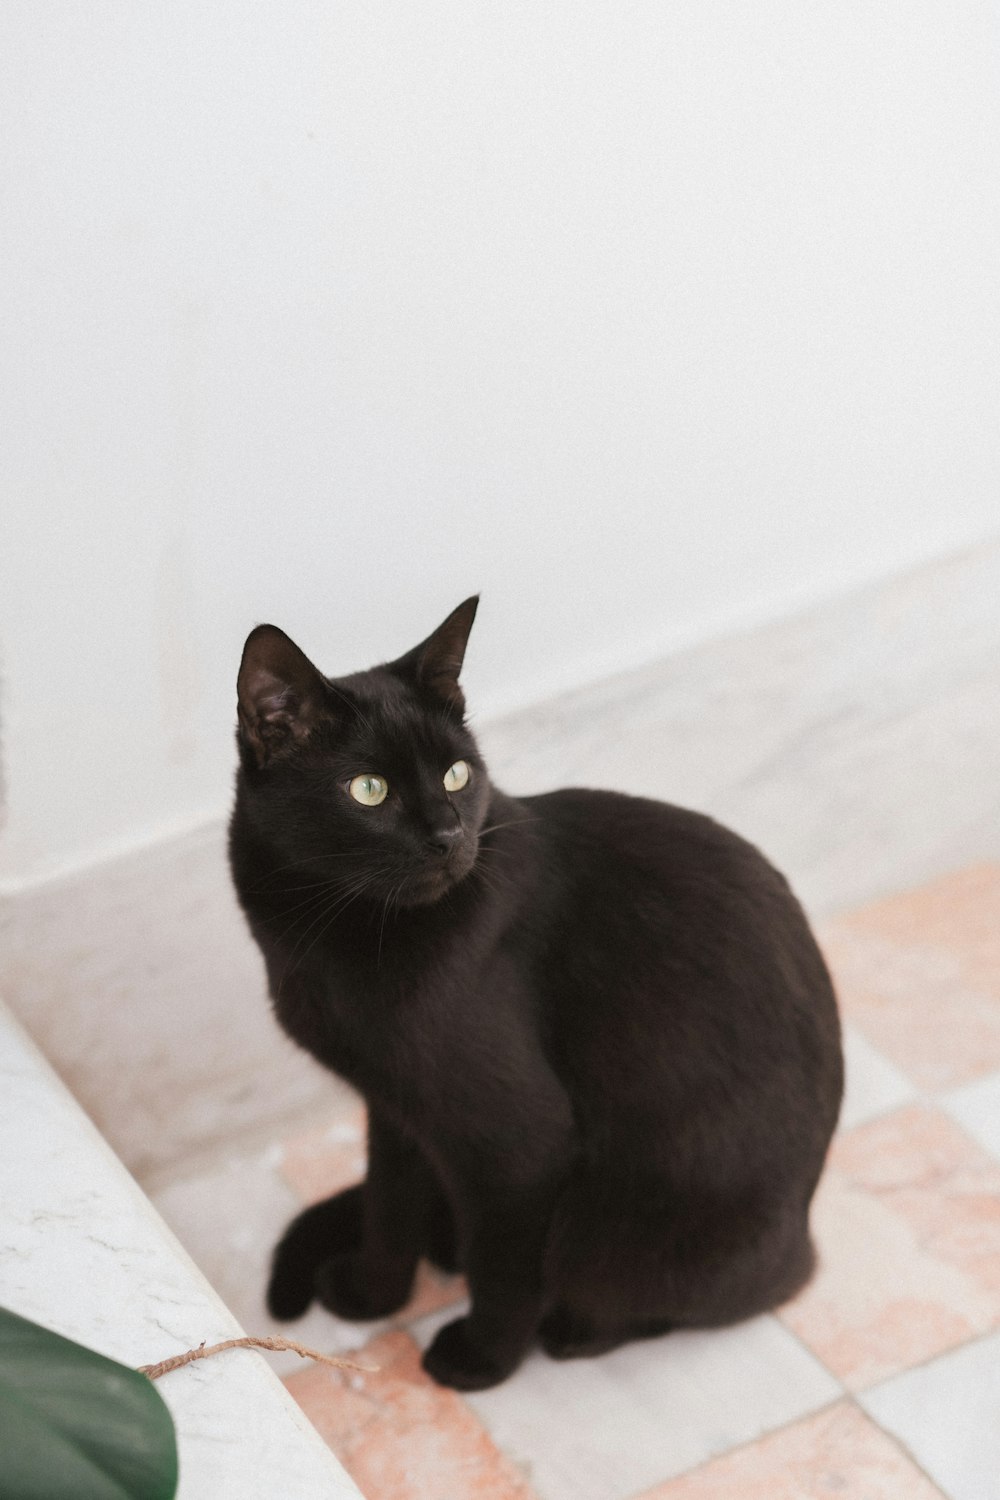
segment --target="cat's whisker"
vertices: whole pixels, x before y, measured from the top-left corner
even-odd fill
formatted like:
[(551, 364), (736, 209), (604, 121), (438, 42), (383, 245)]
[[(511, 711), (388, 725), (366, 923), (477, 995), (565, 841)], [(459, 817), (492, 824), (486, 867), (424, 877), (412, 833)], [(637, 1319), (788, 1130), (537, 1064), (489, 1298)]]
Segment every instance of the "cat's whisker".
[(541, 821), (538, 817), (529, 816), (529, 817), (518, 818), (480, 828), (478, 831), (480, 837), (507, 827), (516, 826), (523, 824), (533, 823)]
[(329, 887), (331, 883), (331, 877), (322, 878), (324, 879), (297, 885), (283, 885), (281, 889), (281, 895), (292, 893)]
[(323, 910), (316, 919), (322, 917), (330, 907), (343, 897), (352, 895), (358, 890), (364, 888), (379, 877), (379, 873), (366, 872), (362, 875), (356, 875), (351, 878), (325, 882), (322, 890), (299, 903), (297, 907), (290, 908), (289, 912), (298, 911), (302, 913), (290, 926), (289, 931), (309, 916), (310, 911), (302, 908), (311, 909), (314, 913), (317, 906), (323, 906)]
[(282, 893), (304, 890), (325, 891), (339, 891), (351, 886), (358, 875), (336, 878), (331, 876), (319, 881), (300, 886), (285, 886)]
[[(285, 981), (301, 964), (316, 942), (315, 938), (296, 961), (296, 957), (302, 944), (315, 927), (329, 916), (332, 922), (336, 914), (335, 909), (339, 898), (335, 898), (329, 906), (323, 908), (313, 919), (297, 939), (288, 957), (278, 989), (278, 999), (280, 999)], [(293, 923), (291, 928), (287, 929), (284, 935), (286, 938), (298, 923)], [(360, 891), (351, 895), (345, 904), (349, 904)], [(306, 912), (300, 920), (305, 920), (310, 914)], [(325, 925), (317, 936), (322, 936)]]
[(491, 889), (499, 893), (505, 885), (510, 888), (515, 882), (511, 872), (500, 862), (502, 855), (497, 851), (486, 846), (479, 849), (474, 870), (485, 879), (488, 875), (493, 882)]
[(385, 897), (379, 931), (376, 961), (376, 967), (380, 968), (383, 941), (387, 919), (390, 911), (390, 905), (399, 886), (391, 889)]
[(327, 882), (323, 890), (306, 899), (281, 914), (291, 916), (292, 920), (285, 926), (276, 941), (283, 942), (300, 924), (316, 914), (316, 909), (331, 899), (336, 899), (349, 887), (350, 883), (338, 882), (335, 886)]
[(326, 851), (313, 855), (302, 856), (285, 864), (274, 867), (259, 881), (247, 888), (248, 893), (256, 893), (262, 890), (281, 873), (290, 869), (297, 869), (308, 863), (314, 863), (319, 860), (343, 858), (351, 858), (350, 852), (334, 851)]
[(367, 890), (376, 883), (376, 876), (362, 881), (357, 889), (331, 911), (321, 913), (300, 940), (298, 946), (312, 928), (318, 922), (324, 923), (300, 956), (297, 963), (293, 964), (290, 956), (290, 966), (286, 972), (292, 972), (294, 968), (300, 967), (308, 955), (329, 929), (333, 922)]

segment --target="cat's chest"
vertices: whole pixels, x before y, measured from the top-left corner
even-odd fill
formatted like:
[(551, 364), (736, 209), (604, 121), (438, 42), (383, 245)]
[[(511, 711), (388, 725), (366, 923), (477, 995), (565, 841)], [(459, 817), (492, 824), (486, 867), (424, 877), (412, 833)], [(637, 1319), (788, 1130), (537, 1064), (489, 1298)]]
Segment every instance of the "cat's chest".
[(449, 1003), (455, 981), (413, 975), (404, 983), (396, 976), (372, 976), (329, 964), (322, 969), (298, 976), (272, 990), (276, 1014), (286, 1032), (320, 1061), (369, 1096), (391, 1098), (412, 1107), (431, 1106), (445, 1076), (468, 1064), (475, 1051), (473, 1018), (455, 1014), (455, 1007)]
[(437, 967), (391, 981), (327, 967), (292, 983), (275, 996), (275, 1010), (285, 1030), (326, 1066), (355, 1086), (372, 1104), (379, 1104), (414, 1127), (451, 1128), (457, 1117), (484, 1110), (505, 1116), (530, 1116), (535, 1108), (549, 1109), (561, 1091), (545, 1056), (521, 974), (507, 959), (494, 953), (491, 962), (474, 972)]

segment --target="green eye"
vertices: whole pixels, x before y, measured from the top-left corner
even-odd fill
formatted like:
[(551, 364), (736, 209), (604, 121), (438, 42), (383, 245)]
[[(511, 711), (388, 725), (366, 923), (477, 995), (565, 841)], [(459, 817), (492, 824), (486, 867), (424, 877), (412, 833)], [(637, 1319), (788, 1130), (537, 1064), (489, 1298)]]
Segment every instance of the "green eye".
[(350, 795), (360, 804), (371, 807), (381, 804), (385, 799), (388, 793), (388, 784), (383, 778), (376, 775), (359, 775), (352, 780), (349, 787)]
[(459, 760), (452, 765), (444, 776), (444, 786), (448, 792), (455, 792), (461, 790), (467, 785), (470, 778), (470, 769), (466, 762)]

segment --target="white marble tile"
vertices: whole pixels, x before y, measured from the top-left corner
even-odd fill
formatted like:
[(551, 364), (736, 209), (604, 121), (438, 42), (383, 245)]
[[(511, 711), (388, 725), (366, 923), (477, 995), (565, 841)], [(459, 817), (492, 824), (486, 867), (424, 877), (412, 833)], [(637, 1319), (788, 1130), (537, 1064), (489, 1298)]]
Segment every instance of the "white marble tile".
[[(264, 1303), (272, 1248), (302, 1203), (277, 1172), (270, 1150), (241, 1153), (231, 1152), (216, 1165), (151, 1192), (152, 1203), (248, 1333), (260, 1336), (281, 1335), (325, 1353), (341, 1353), (353, 1348), (388, 1325), (388, 1321), (351, 1325), (315, 1304), (302, 1318), (288, 1324), (272, 1319)], [(302, 1367), (302, 1360), (292, 1352), (269, 1356), (270, 1366), (282, 1375)]]
[(918, 1091), (908, 1078), (855, 1028), (847, 1022), (843, 1029), (845, 1068), (845, 1093), (838, 1128), (849, 1129), (918, 1097)]
[[(129, 1366), (151, 1363), (200, 1345), (240, 1336), (242, 1329), (157, 1216), (153, 1208), (17, 1024), (0, 1005), (0, 1304)], [(222, 1354), (164, 1376), (158, 1386), (177, 1427), (181, 1477), (177, 1500), (271, 1500), (280, 1495), (357, 1500), (358, 1491), (259, 1355), (243, 1350)]]
[(254, 1138), (273, 1125), (302, 1117), (337, 1096), (341, 1085), (285, 1037), (271, 1013), (261, 960), (235, 902), (226, 864), (224, 828), (218, 825), (0, 902), (0, 991), (130, 1170), (143, 1178), (240, 1136)]
[(879, 1424), (898, 1439), (951, 1500), (1000, 1500), (1000, 1333), (972, 1343), (868, 1390), (858, 1398), (861, 1405)]
[(1000, 1158), (1000, 1073), (994, 1073), (939, 1097), (937, 1102), (974, 1138), (988, 1151)]
[[(497, 1444), (525, 1470), (541, 1500), (621, 1500), (841, 1397), (843, 1388), (772, 1316), (765, 1316), (729, 1329), (673, 1333), (659, 1339), (639, 1342), (595, 1359), (557, 1362), (536, 1351), (504, 1386), (466, 1396)], [(454, 1310), (417, 1324), (412, 1330), (423, 1348)]]

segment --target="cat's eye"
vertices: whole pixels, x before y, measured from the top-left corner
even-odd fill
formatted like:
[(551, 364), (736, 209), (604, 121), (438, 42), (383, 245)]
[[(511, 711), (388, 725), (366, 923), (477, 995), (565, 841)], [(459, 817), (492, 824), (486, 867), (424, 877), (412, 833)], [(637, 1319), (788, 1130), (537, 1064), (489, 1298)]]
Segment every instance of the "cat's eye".
[(454, 763), (444, 775), (444, 788), (449, 792), (461, 791), (468, 783), (470, 778), (470, 769), (466, 761), (460, 760)]
[(354, 777), (349, 786), (350, 795), (360, 804), (371, 807), (381, 804), (385, 799), (388, 793), (388, 786), (386, 781), (380, 776), (368, 774)]

